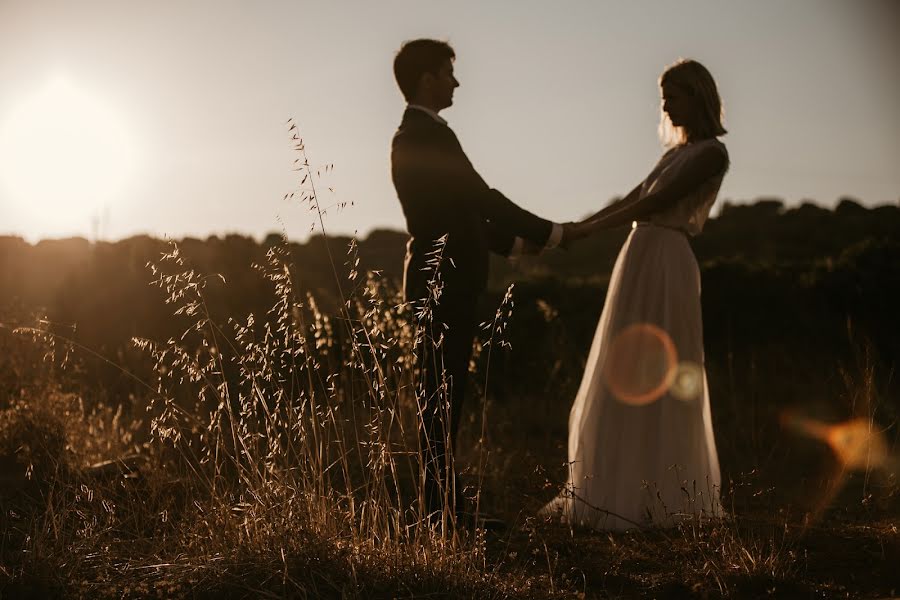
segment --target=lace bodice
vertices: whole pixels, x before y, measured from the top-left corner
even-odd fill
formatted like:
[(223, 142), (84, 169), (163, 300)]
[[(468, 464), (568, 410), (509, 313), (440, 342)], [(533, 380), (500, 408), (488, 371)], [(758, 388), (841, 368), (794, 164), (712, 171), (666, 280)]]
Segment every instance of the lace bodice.
[[(692, 236), (700, 234), (718, 194), (724, 173), (707, 181), (688, 195), (674, 203), (671, 207), (662, 212), (653, 215), (647, 220), (651, 223), (682, 230)], [(704, 148), (710, 145), (715, 145), (727, 156), (727, 151), (723, 143), (715, 138), (676, 147), (666, 152), (642, 184), (641, 198), (670, 184), (676, 175)]]

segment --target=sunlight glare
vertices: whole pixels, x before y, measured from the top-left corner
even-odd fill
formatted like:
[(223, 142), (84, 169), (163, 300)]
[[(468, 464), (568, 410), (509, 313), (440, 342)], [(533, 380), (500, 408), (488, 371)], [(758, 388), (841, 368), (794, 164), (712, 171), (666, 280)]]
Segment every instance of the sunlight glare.
[(839, 424), (830, 424), (788, 413), (781, 415), (783, 424), (809, 437), (823, 441), (831, 448), (837, 460), (847, 469), (868, 471), (882, 466), (888, 461), (889, 455), (887, 443), (882, 432), (878, 431), (871, 420), (864, 418), (856, 418)]
[(35, 93), (26, 97), (12, 109), (0, 125), (0, 177), (20, 216), (21, 221), (42, 235), (63, 229), (82, 230), (103, 204), (112, 201), (132, 176), (136, 163), (134, 145), (121, 121), (110, 107), (63, 78), (55, 78)]
[(623, 403), (637, 406), (651, 403), (667, 392), (675, 377), (677, 364), (677, 353), (673, 342), (668, 334), (657, 326), (647, 323), (637, 323), (629, 326), (622, 330), (614, 339), (603, 367), (603, 377), (611, 392)]
[(683, 361), (677, 366), (670, 390), (673, 396), (687, 402), (698, 398), (703, 392), (704, 383), (703, 378), (704, 376), (702, 367), (695, 363), (688, 361)]
[(840, 461), (848, 468), (856, 470), (867, 470), (881, 466), (887, 457), (887, 446), (883, 437), (879, 431), (873, 429), (873, 423), (867, 419), (859, 418), (848, 422), (830, 427), (826, 440)]

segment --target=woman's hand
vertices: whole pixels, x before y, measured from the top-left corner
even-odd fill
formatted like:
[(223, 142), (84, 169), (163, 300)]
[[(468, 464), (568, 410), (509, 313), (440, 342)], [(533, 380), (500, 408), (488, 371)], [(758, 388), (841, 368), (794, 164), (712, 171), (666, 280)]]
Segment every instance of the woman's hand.
[(594, 232), (593, 228), (587, 220), (579, 222), (569, 222), (563, 224), (563, 237), (560, 246), (563, 248), (568, 249), (571, 245), (574, 242), (588, 236)]

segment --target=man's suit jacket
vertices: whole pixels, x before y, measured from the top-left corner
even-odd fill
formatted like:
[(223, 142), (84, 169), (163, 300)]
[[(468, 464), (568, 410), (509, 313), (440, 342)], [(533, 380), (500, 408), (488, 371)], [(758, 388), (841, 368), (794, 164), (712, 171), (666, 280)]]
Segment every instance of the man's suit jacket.
[(426, 266), (438, 238), (448, 235), (441, 265), (441, 279), (443, 283), (442, 302), (464, 301), (475, 296), (486, 287), (490, 251), (505, 255), (510, 254), (516, 235), (541, 246), (545, 244), (552, 230), (552, 223), (519, 207), (496, 190), (489, 187), (472, 166), (453, 131), (423, 111), (408, 107), (393, 139), (391, 157), (393, 182), (405, 216), (410, 237), (407, 247), (404, 275), (404, 295), (407, 302), (427, 297), (427, 285), (434, 273)]

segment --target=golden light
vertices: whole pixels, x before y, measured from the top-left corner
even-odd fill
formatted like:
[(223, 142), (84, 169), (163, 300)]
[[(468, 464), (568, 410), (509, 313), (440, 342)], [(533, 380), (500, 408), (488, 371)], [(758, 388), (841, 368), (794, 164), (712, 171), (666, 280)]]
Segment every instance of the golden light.
[(626, 327), (616, 336), (611, 345), (603, 369), (603, 377), (610, 390), (619, 400), (627, 404), (638, 406), (654, 402), (668, 390), (675, 378), (678, 357), (674, 344), (668, 334), (657, 326), (646, 323), (638, 323)]
[(703, 393), (704, 382), (703, 368), (694, 362), (684, 361), (677, 365), (670, 390), (673, 396), (687, 402), (696, 399)]
[(833, 424), (807, 418), (786, 410), (780, 416), (782, 425), (808, 437), (822, 441), (829, 446), (837, 462), (836, 469), (829, 479), (828, 486), (812, 508), (806, 526), (817, 523), (843, 488), (853, 471), (863, 471), (867, 479), (870, 474), (887, 479), (889, 475), (889, 470), (897, 467), (897, 459), (891, 456), (884, 433), (876, 428), (872, 419), (856, 418), (841, 423)]
[(786, 413), (781, 419), (784, 424), (805, 435), (822, 441), (829, 445), (838, 461), (847, 469), (867, 471), (885, 465), (889, 457), (888, 445), (882, 433), (874, 428), (874, 424), (870, 419), (860, 418), (837, 424), (830, 424)]
[(888, 454), (886, 442), (880, 432), (873, 430), (871, 421), (862, 418), (830, 427), (825, 440), (831, 447), (838, 459), (848, 468), (856, 470), (868, 470), (882, 465), (885, 461)]
[(64, 79), (57, 78), (35, 93), (22, 99), (0, 122), (0, 178), (14, 204), (18, 222), (42, 235), (82, 230), (105, 204), (111, 202), (132, 176), (136, 162), (134, 145), (123, 124), (112, 108)]

